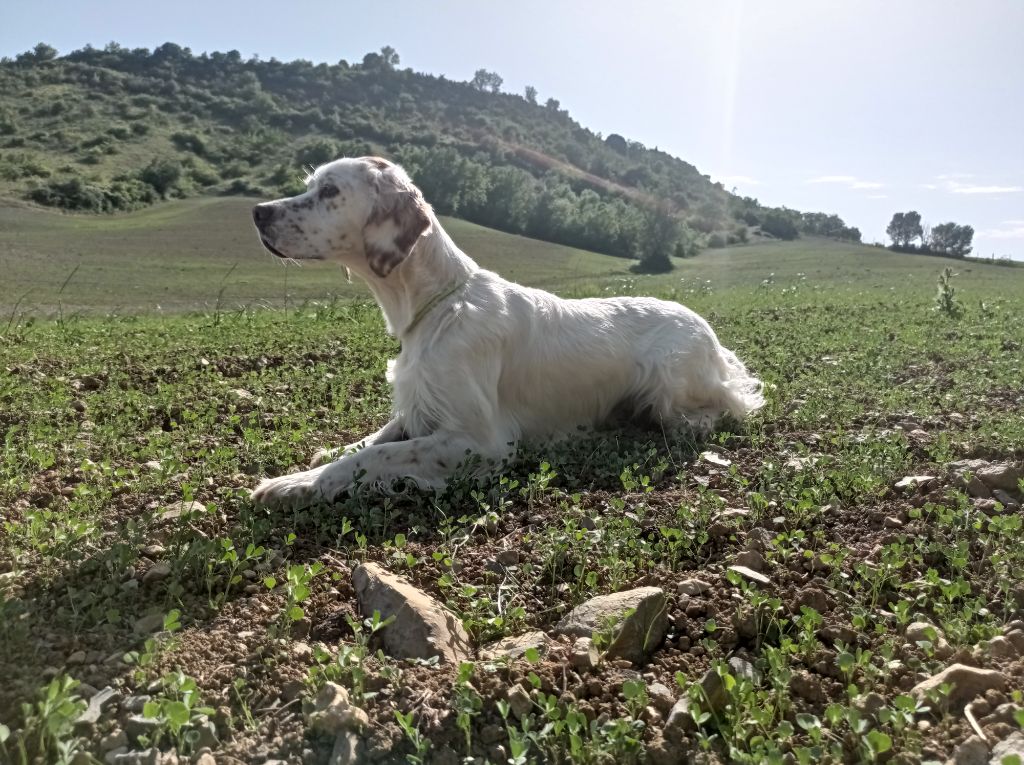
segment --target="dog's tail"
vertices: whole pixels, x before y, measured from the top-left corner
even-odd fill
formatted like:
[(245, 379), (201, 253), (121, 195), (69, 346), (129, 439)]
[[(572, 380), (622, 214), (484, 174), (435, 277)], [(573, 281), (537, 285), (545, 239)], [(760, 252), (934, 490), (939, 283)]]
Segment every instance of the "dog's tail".
[(746, 367), (733, 352), (719, 345), (716, 360), (721, 382), (721, 402), (723, 410), (738, 420), (742, 420), (750, 414), (764, 406), (765, 400), (763, 393), (764, 385), (762, 381), (749, 373)]

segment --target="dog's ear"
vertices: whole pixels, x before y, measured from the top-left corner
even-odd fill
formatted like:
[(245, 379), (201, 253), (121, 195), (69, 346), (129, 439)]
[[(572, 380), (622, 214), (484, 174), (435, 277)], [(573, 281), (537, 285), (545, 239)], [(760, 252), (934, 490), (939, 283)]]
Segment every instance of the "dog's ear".
[(409, 256), (418, 240), (430, 227), (429, 207), (418, 190), (397, 166), (391, 166), (377, 176), (378, 195), (373, 209), (363, 229), (364, 245), (368, 264), (375, 274), (383, 278)]

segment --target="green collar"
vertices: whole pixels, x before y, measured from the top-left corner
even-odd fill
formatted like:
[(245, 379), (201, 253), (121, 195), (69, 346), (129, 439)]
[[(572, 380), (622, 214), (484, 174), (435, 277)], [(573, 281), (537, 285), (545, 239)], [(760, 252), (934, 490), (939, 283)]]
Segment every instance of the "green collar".
[(417, 310), (410, 323), (403, 334), (408, 336), (427, 315), (433, 309), (440, 303), (460, 290), (466, 285), (468, 278), (454, 284), (444, 291), (437, 294)]

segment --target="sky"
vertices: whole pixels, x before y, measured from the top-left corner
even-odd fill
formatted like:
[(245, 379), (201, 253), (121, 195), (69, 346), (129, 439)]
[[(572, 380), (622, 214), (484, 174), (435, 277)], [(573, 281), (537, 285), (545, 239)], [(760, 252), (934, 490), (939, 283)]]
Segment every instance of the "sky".
[(519, 0), (514, 3), (444, 0), (410, 2), (327, 0), (264, 1), (0, 0), (0, 55), (14, 55), (44, 40), (64, 53), (88, 44), (152, 48), (169, 40), (198, 52), (237, 49), (246, 57), (358, 62), (365, 53), (389, 44), (401, 55), (401, 66), (466, 81), (481, 67), (502, 75), (504, 91), (522, 93), (526, 84), (537, 88), (541, 101), (554, 96), (580, 124), (604, 135), (614, 132), (681, 157), (730, 189), (772, 205), (836, 213), (862, 230), (866, 242), (885, 241), (885, 228), (894, 211), (917, 210), (928, 225), (952, 221), (976, 228), (974, 255), (1024, 256), (1024, 0), (777, 1)]

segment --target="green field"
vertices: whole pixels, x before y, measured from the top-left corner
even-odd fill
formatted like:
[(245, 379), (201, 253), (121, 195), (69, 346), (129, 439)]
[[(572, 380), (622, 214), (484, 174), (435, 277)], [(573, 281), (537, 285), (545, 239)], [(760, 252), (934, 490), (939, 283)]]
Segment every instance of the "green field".
[[(353, 298), (366, 293), (324, 265), (285, 269), (260, 251), (249, 229), (246, 200), (199, 198), (116, 218), (66, 217), (13, 206), (0, 208), (4, 319), (0, 326), (0, 419), (6, 439), (0, 466), (0, 762), (100, 762), (120, 739), (135, 752), (151, 746), (192, 759), (208, 744), (218, 763), (327, 763), (336, 739), (312, 724), (310, 702), (327, 681), (345, 686), (372, 724), (357, 737), (366, 762), (515, 763), (943, 762), (973, 731), (948, 688), (915, 697), (911, 689), (955, 660), (994, 671), (977, 724), (994, 741), (1020, 727), (1024, 661), (996, 637), (1024, 613), (1021, 484), (989, 499), (968, 496), (948, 465), (966, 457), (1020, 466), (1024, 457), (1024, 270), (959, 261), (952, 279), (961, 311), (936, 310), (936, 277), (948, 261), (810, 239), (706, 252), (663, 277), (632, 277), (624, 261), (501, 234), (447, 219), (455, 239), (482, 263), (512, 278), (571, 295), (625, 293), (674, 297), (703, 314), (767, 385), (768, 405), (747, 424), (695, 444), (686, 434), (612, 431), (524, 451), (514, 466), (479, 485), (458, 478), (445, 493), (351, 497), (335, 506), (279, 514), (252, 507), (247, 495), (262, 477), (299, 469), (318, 448), (356, 440), (389, 416), (384, 363), (397, 352), (374, 306)], [(457, 614), (477, 650), (500, 638), (541, 629), (555, 640), (544, 655), (437, 666), (390, 656), (357, 606), (350, 569), (366, 560), (401, 574)], [(640, 663), (601, 654), (618, 632), (615, 622), (594, 633), (598, 666), (577, 668), (569, 660), (572, 642), (553, 633), (566, 610), (591, 598), (640, 586), (663, 588), (668, 632)], [(73, 724), (86, 701), (109, 685), (115, 695), (92, 723)], [(761, 570), (766, 585), (726, 572), (738, 560)], [(895, 488), (911, 475), (930, 476), (920, 487)], [(681, 592), (678, 584), (696, 577), (708, 585)], [(527, 702), (514, 714), (503, 705), (510, 696)], [(195, 501), (187, 513), (166, 512), (177, 503)], [(685, 697), (692, 715), (669, 713)]]

